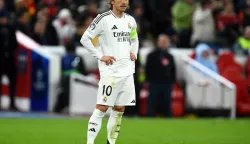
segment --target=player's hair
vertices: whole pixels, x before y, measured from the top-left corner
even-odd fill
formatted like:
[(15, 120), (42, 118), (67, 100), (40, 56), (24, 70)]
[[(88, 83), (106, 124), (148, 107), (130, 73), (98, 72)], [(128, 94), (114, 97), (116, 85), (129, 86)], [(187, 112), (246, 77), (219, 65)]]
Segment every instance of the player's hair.
[[(107, 0), (109, 8), (112, 10), (113, 8), (113, 4), (111, 2), (115, 0)], [(131, 7), (128, 5), (127, 9), (129, 9)]]

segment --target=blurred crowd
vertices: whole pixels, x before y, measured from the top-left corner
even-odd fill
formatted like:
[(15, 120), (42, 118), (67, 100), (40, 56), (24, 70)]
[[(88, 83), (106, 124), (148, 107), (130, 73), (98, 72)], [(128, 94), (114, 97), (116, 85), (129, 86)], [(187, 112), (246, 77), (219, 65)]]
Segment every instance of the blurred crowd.
[[(171, 46), (183, 48), (193, 48), (199, 43), (204, 42), (212, 47), (216, 53), (221, 48), (227, 48), (238, 54), (248, 54), (248, 51), (250, 43), (250, 0), (143, 0), (130, 0), (130, 8), (128, 11), (136, 20), (138, 24), (138, 30), (141, 42), (141, 46), (145, 46), (149, 40), (153, 45), (158, 35), (164, 33), (170, 36)], [(43, 45), (62, 45), (69, 40), (73, 40), (76, 46), (80, 45), (79, 41), (83, 33), (92, 21), (98, 14), (108, 10), (107, 0), (0, 0), (0, 17), (5, 17), (9, 19), (9, 22), (16, 26), (16, 29), (31, 37), (37, 42)]]

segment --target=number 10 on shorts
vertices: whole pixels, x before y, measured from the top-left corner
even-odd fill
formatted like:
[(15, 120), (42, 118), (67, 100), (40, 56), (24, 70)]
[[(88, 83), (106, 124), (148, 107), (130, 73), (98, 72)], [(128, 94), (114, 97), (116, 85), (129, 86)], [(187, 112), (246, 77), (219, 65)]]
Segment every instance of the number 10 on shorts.
[(102, 95), (110, 96), (112, 92), (112, 88), (109, 84), (109, 86), (103, 85), (103, 90)]

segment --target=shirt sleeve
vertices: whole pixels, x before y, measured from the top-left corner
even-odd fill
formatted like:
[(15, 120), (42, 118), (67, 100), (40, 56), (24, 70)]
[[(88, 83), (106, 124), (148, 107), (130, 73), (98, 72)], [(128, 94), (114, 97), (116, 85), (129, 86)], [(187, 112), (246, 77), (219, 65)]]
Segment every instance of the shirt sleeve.
[(101, 51), (100, 53), (97, 49), (98, 48), (95, 48), (91, 40), (95, 37), (98, 36), (100, 36), (104, 31), (103, 27), (104, 21), (100, 16), (100, 15), (96, 17), (85, 32), (82, 37), (80, 41), (83, 46), (84, 47), (85, 47), (92, 56), (100, 60), (102, 57)]
[(101, 15), (98, 15), (93, 21), (90, 25), (85, 32), (85, 34), (89, 36), (89, 37), (93, 39), (95, 37), (101, 35), (104, 31), (104, 20), (103, 20)]
[(135, 20), (133, 18), (133, 24), (130, 35), (131, 43), (131, 48), (132, 46), (131, 51), (137, 58), (137, 56), (139, 48), (139, 43), (137, 31), (137, 25)]

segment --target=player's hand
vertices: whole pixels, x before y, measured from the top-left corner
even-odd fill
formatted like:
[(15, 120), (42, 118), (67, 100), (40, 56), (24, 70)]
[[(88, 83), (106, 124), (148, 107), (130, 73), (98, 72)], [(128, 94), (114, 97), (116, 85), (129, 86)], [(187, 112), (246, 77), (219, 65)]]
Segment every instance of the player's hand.
[(112, 56), (103, 56), (100, 60), (100, 61), (105, 62), (106, 65), (112, 65), (115, 60), (116, 62), (116, 59)]
[(131, 52), (130, 53), (130, 57), (132, 61), (135, 61), (136, 60), (136, 56)]

